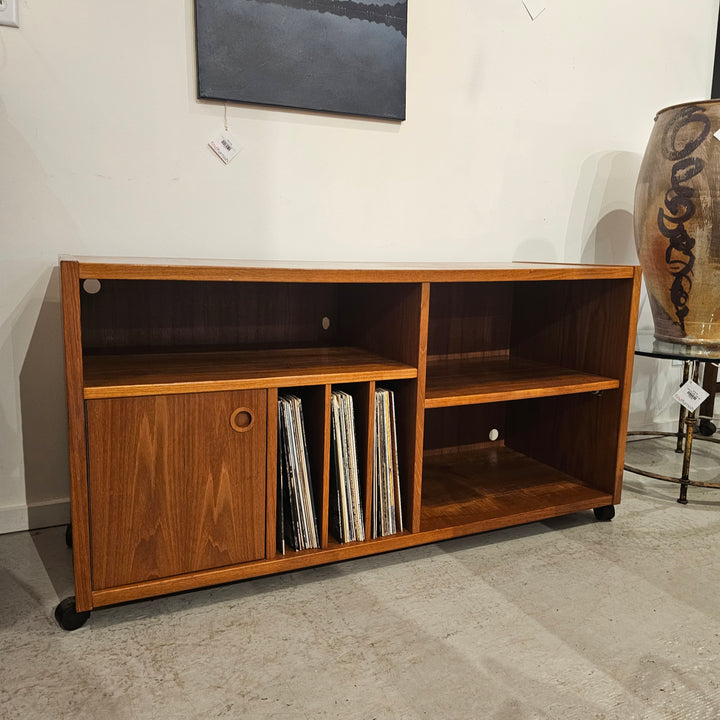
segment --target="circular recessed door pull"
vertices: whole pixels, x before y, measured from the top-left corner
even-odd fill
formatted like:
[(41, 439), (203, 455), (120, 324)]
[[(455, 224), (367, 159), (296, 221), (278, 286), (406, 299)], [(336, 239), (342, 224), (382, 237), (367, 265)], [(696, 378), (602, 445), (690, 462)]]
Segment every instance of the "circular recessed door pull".
[(230, 424), (233, 430), (237, 432), (245, 432), (251, 429), (254, 422), (254, 417), (252, 411), (247, 408), (238, 408), (231, 413)]

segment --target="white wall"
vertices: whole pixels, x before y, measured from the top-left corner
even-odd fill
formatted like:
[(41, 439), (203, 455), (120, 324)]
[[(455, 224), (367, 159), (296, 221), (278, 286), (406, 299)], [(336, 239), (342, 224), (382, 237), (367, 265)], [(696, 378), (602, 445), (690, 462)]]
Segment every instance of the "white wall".
[[(57, 254), (360, 260), (538, 260), (635, 262), (631, 218), (635, 180), (656, 110), (671, 104), (709, 96), (718, 8), (715, 0), (659, 0), (545, 0), (546, 10), (533, 22), (520, 0), (409, 0), (407, 121), (403, 124), (238, 105), (227, 107), (230, 129), (243, 145), (240, 155), (226, 167), (207, 149), (207, 141), (223, 127), (224, 104), (195, 100), (193, 9), (192, 0), (128, 0), (124, 2), (21, 0), (21, 28), (0, 27), (0, 476), (0, 532), (65, 521), (67, 510), (66, 436)], [(650, 422), (669, 410), (665, 388), (657, 389), (655, 366), (645, 364), (634, 397), (637, 418)]]

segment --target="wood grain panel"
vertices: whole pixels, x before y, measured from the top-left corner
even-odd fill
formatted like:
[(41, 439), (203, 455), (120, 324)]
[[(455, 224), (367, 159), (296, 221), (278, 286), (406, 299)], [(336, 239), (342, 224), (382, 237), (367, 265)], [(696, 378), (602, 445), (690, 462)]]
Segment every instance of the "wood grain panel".
[(279, 450), (278, 439), (278, 388), (270, 388), (267, 392), (266, 456), (266, 558), (271, 559), (279, 552), (278, 543), (278, 533), (282, 531), (277, 527), (278, 517), (278, 454)]
[(340, 299), (343, 310), (339, 331), (342, 344), (355, 346), (376, 354), (417, 368), (420, 349), (420, 332), (422, 297), (422, 286), (416, 283), (398, 284), (378, 284), (372, 285), (363, 284), (344, 286)]
[[(99, 589), (259, 559), (265, 555), (265, 448), (266, 394), (262, 390), (224, 393), (95, 400), (87, 402), (92, 548), (93, 588)], [(252, 429), (238, 433), (230, 427), (230, 416), (237, 407), (251, 408), (254, 418)]]
[(301, 397), (310, 468), (310, 474), (321, 547), (327, 547), (329, 535), (330, 434), (330, 405), (331, 385), (323, 385), (315, 387), (296, 388), (291, 391)]
[(505, 427), (506, 403), (489, 403), (432, 409), (425, 411), (425, 439), (424, 443), (425, 459), (429, 454), (461, 451), (465, 446), (490, 445), (489, 433), (493, 429), (498, 430), (499, 438), (498, 442), (502, 443), (505, 435)]
[(542, 282), (538, 283), (518, 283), (515, 288), (511, 349), (511, 355), (616, 379), (623, 377), (625, 369), (634, 284), (631, 280)]
[(207, 347), (245, 349), (336, 345), (334, 323), (324, 330), (323, 317), (336, 318), (338, 311), (338, 286), (324, 283), (258, 283), (171, 281), (103, 280), (97, 294), (81, 293), (84, 342), (85, 349), (130, 348), (198, 348)]
[(73, 257), (79, 264), (81, 278), (137, 279), (148, 280), (181, 280), (263, 282), (321, 282), (344, 283), (389, 282), (490, 282), (521, 280), (590, 279), (632, 277), (633, 271), (631, 266), (536, 263), (363, 263), (273, 262), (263, 261), (161, 258), (121, 258)]
[(516, 450), (578, 478), (588, 484), (614, 494), (616, 481), (615, 470), (618, 454), (618, 430), (620, 422), (621, 395), (618, 389), (598, 395), (579, 395), (538, 399), (514, 403), (508, 409), (506, 436), (506, 444)]
[(430, 408), (505, 401), (525, 398), (599, 391), (619, 387), (619, 380), (536, 362), (507, 357), (497, 358), (480, 358), (436, 361), (428, 364), (427, 370), (428, 376), (425, 406)]
[(521, 523), (566, 512), (598, 506), (606, 502), (610, 496), (579, 482), (573, 477), (505, 447), (496, 446), (491, 448), (460, 453), (427, 457), (425, 461), (421, 531), (479, 525), (492, 519), (513, 517), (513, 523)]
[(86, 440), (85, 431), (85, 411), (83, 397), (82, 337), (81, 332), (78, 263), (69, 261), (61, 263), (61, 282), (68, 422), (69, 467), (71, 488), (71, 513), (73, 529), (73, 554), (76, 608), (81, 612), (92, 609), (91, 591), (92, 587), (90, 567), (90, 535), (87, 488)]
[(85, 360), (85, 398), (95, 398), (219, 391), (252, 388), (263, 388), (361, 381), (383, 378), (391, 379), (417, 377), (417, 368), (352, 347), (287, 349), (269, 351), (209, 352), (115, 355), (86, 355)]
[(350, 309), (341, 330), (341, 338), (350, 342), (351, 337), (356, 338), (353, 342), (372, 353), (376, 353), (416, 368), (416, 382), (388, 382), (395, 379), (388, 373), (374, 378), (378, 387), (386, 387), (395, 391), (399, 460), (401, 471), (401, 487), (405, 526), (418, 528), (420, 499), (423, 405), (427, 343), (428, 284), (409, 283), (393, 285), (362, 285), (346, 287), (340, 301)]
[[(374, 397), (376, 384), (371, 382), (355, 386), (352, 391), (355, 410), (356, 442), (359, 470), (359, 480), (363, 511), (363, 515), (366, 538), (370, 538), (371, 533), (369, 532), (372, 513), (372, 483), (373, 461), (373, 442), (375, 426), (374, 417)], [(343, 390), (350, 391), (349, 386), (343, 386)]]
[(507, 353), (510, 340), (510, 329), (513, 295), (513, 284), (508, 282), (480, 283), (435, 283), (431, 285), (430, 292), (428, 343), (428, 358), (451, 358), (470, 354)]
[(631, 292), (626, 289), (624, 299), (629, 300), (627, 316), (622, 316), (626, 323), (627, 333), (623, 373), (620, 377), (620, 384), (619, 389), (621, 397), (620, 406), (620, 418), (617, 429), (613, 498), (613, 504), (619, 503), (621, 498), (628, 425), (628, 421), (634, 360), (634, 350), (636, 341), (642, 274), (641, 267), (635, 267)]
[(419, 532), (421, 516), (423, 461), (425, 422), (425, 414), (424, 403), (427, 385), (428, 345), (430, 298), (430, 283), (425, 282), (421, 287), (420, 302), (419, 349), (417, 382), (414, 387), (415, 397), (407, 399), (411, 406), (400, 411), (413, 430), (414, 437), (409, 437), (407, 442), (414, 442), (410, 457), (411, 465), (409, 469), (411, 473), (408, 489), (408, 501), (409, 515), (407, 519), (407, 524), (411, 531), (415, 533)]

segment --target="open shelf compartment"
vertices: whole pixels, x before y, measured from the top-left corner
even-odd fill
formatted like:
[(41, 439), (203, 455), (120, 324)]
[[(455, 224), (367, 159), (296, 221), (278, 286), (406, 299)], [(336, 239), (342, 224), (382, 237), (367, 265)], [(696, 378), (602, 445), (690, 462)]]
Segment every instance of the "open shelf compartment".
[(489, 525), (499, 526), (512, 525), (567, 513), (611, 504), (611, 494), (593, 488), (564, 473), (505, 446), (467, 449), (461, 452), (426, 456), (423, 468), (423, 487), (420, 532), (462, 527), (468, 533), (485, 529)]
[(170, 280), (101, 279), (92, 286), (80, 282), (84, 396), (90, 398), (197, 392), (417, 378), (419, 359), (421, 285), (417, 283), (374, 283), (342, 284), (327, 282), (209, 282)]
[(425, 408), (433, 408), (619, 389), (625, 370), (626, 356), (616, 350), (626, 344), (628, 315), (634, 284), (625, 280), (609, 279), (600, 281), (574, 280), (524, 282), (503, 281), (494, 283), (432, 283), (430, 291), (427, 376)]
[(426, 410), (421, 494), (420, 531), (440, 531), (454, 527), (469, 533), (612, 504), (619, 501), (621, 471), (617, 464), (617, 453), (611, 452), (622, 430), (617, 414), (620, 392), (616, 389), (598, 395), (572, 394), (500, 402), (450, 406)]

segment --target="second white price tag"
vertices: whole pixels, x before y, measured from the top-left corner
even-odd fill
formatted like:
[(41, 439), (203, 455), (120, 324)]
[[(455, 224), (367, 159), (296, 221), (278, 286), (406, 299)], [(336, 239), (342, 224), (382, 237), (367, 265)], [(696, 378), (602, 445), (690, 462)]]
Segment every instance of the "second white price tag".
[(207, 144), (226, 165), (237, 155), (240, 149), (231, 134), (227, 130), (222, 132)]
[(686, 408), (690, 412), (696, 410), (709, 395), (702, 387), (690, 379), (673, 395), (673, 398)]

